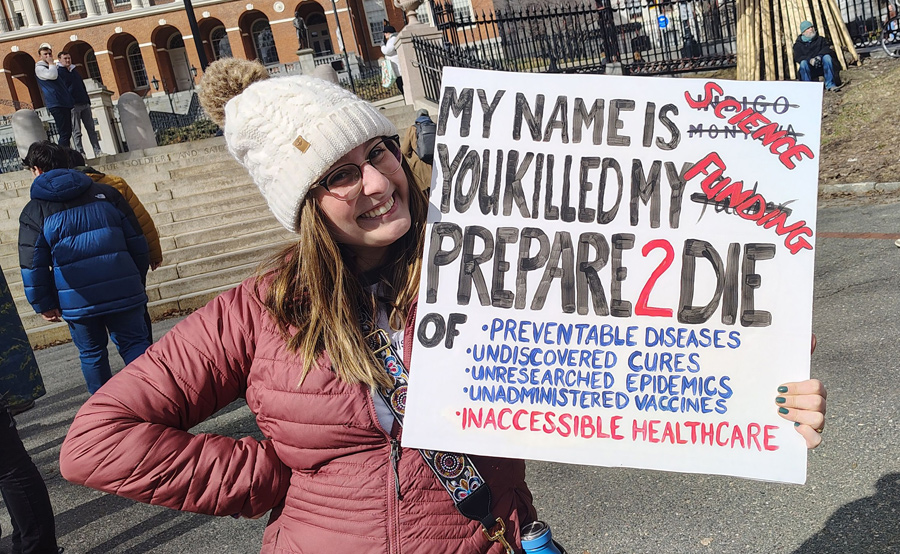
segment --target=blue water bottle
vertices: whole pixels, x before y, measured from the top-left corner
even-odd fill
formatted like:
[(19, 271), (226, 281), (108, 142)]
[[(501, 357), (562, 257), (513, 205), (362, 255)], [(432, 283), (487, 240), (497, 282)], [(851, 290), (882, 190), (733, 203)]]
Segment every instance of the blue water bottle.
[(552, 534), (549, 525), (542, 521), (537, 520), (526, 525), (522, 530), (521, 544), (526, 554), (563, 554), (557, 547), (552, 540)]

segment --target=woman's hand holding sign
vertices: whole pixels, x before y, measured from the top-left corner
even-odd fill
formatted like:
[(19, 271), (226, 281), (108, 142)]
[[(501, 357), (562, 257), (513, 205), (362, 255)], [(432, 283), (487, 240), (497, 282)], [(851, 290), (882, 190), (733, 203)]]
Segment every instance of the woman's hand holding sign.
[[(825, 421), (827, 390), (819, 380), (811, 379), (804, 381), (784, 384), (778, 387), (779, 394), (776, 398), (780, 416), (795, 423), (797, 430), (805, 439), (809, 449), (817, 447), (822, 441), (821, 434), (824, 428)], [(811, 353), (815, 351), (817, 339), (813, 333), (811, 347)]]
[(827, 392), (823, 384), (814, 378), (806, 381), (787, 383), (779, 387), (776, 399), (781, 417), (795, 423), (798, 432), (806, 439), (807, 447), (811, 449), (817, 447), (822, 441), (821, 435), (825, 422), (826, 402)]

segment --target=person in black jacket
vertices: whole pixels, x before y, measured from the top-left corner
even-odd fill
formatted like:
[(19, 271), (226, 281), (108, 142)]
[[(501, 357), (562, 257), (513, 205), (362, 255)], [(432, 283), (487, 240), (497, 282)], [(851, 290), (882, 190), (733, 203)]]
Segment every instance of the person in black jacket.
[(90, 100), (82, 77), (72, 62), (71, 55), (65, 51), (60, 51), (58, 55), (58, 76), (63, 81), (70, 93), (73, 101), (72, 116), (72, 140), (74, 149), (84, 156), (81, 128), (83, 124), (92, 147), (95, 158), (105, 155), (101, 149), (97, 132), (94, 123)]
[(140, 356), (150, 345), (144, 317), (147, 301), (143, 280), (150, 263), (148, 246), (135, 215), (127, 202), (115, 188), (95, 182), (84, 173), (68, 168), (68, 156), (63, 148), (47, 141), (32, 144), (24, 161), (35, 176), (31, 189), (31, 199), (20, 214), (19, 255), (25, 295), (32, 307), (47, 321), (66, 320), (74, 343), (79, 350), (82, 370), (90, 393), (96, 392), (112, 375), (106, 345), (111, 337), (126, 365)]
[(794, 61), (799, 64), (799, 77), (801, 81), (814, 81), (820, 73), (824, 76), (826, 91), (840, 91), (839, 69), (835, 67), (834, 60), (835, 55), (830, 41), (817, 33), (816, 29), (810, 21), (803, 21), (800, 25), (800, 34), (793, 46)]

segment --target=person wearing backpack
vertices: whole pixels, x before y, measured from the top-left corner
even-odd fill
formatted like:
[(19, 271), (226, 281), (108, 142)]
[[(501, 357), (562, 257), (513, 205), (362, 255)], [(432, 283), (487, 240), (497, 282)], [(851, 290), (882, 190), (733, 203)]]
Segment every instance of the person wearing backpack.
[(432, 168), (435, 142), (436, 126), (435, 122), (431, 119), (427, 110), (421, 109), (416, 113), (417, 117), (413, 125), (408, 128), (401, 141), (401, 152), (411, 169), (415, 179), (421, 190), (426, 191), (430, 188), (432, 173)]

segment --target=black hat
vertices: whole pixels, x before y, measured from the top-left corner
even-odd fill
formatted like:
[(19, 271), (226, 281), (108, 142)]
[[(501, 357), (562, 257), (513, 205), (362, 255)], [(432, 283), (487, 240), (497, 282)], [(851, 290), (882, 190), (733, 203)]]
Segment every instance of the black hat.
[(396, 33), (396, 29), (393, 26), (389, 25), (385, 25), (383, 28), (383, 32), (391, 34)]

